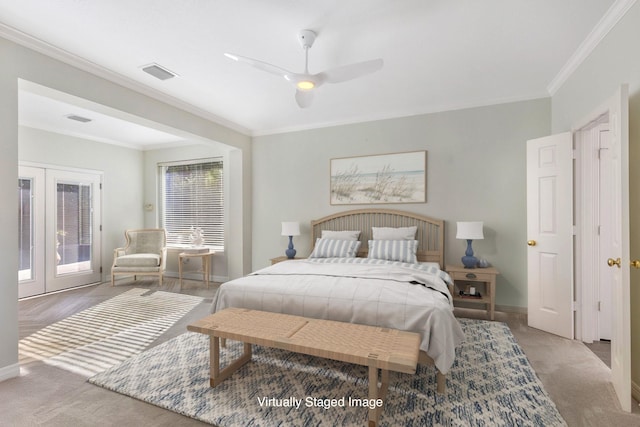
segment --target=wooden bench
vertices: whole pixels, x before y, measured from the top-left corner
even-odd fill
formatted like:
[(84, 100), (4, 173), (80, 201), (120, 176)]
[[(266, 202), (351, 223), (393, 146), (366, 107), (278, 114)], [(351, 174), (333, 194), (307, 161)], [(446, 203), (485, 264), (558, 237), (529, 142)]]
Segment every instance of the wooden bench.
[[(420, 341), (420, 334), (385, 328), (333, 321), (314, 319), (291, 315), (236, 308), (227, 308), (188, 325), (187, 330), (210, 335), (210, 385), (214, 388), (251, 359), (252, 352), (251, 345), (254, 344), (366, 366), (369, 368), (369, 402), (385, 399), (389, 382), (389, 371), (414, 374), (417, 366)], [(240, 357), (221, 370), (219, 357), (220, 351), (220, 339), (230, 339), (244, 342), (244, 351)], [(369, 408), (368, 419), (370, 427), (377, 425), (382, 406)], [(381, 383), (378, 387), (378, 370), (380, 370)]]

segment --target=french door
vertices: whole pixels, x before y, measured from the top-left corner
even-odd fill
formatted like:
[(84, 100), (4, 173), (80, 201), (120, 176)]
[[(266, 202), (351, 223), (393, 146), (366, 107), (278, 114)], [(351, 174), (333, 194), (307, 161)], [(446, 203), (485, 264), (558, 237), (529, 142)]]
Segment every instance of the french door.
[(101, 174), (37, 167), (20, 166), (19, 183), (19, 297), (23, 298), (101, 281), (100, 202)]

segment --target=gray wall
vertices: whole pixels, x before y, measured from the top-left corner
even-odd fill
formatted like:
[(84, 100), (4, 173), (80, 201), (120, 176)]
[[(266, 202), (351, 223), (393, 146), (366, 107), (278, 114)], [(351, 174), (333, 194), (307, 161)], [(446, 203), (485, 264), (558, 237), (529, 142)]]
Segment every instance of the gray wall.
[(405, 210), (445, 220), (445, 263), (459, 263), (467, 244), (455, 239), (455, 222), (467, 220), (485, 221), (485, 240), (474, 242), (474, 252), (491, 263), (501, 272), (497, 285), (497, 305), (526, 308), (527, 299), (526, 282), (525, 140), (550, 134), (550, 102), (548, 98), (529, 101), (306, 131), (255, 137), (253, 147), (253, 269), (269, 265), (269, 259), (284, 254), (288, 238), (280, 236), (280, 221), (301, 221), (301, 236), (293, 239), (299, 255), (307, 256), (310, 248), (309, 221), (332, 213), (364, 206), (331, 206), (329, 202), (329, 163), (332, 158), (421, 150), (428, 150), (427, 203), (383, 205), (388, 208)]
[[(626, 82), (629, 86), (629, 110), (630, 230), (630, 254), (632, 259), (640, 259), (640, 224), (637, 219), (640, 215), (640, 56), (638, 52), (638, 41), (640, 41), (640, 3), (636, 3), (552, 98), (552, 127), (554, 133), (570, 130), (574, 127), (584, 125), (583, 120), (589, 115), (597, 111), (606, 100), (611, 97), (619, 86)], [(631, 269), (631, 292), (632, 380), (634, 384), (636, 398), (640, 397), (640, 270)]]
[(16, 206), (16, 185), (18, 174), (18, 83), (16, 77), (16, 54), (14, 45), (0, 38), (0, 56), (2, 63), (0, 70), (0, 228), (0, 242), (16, 242), (15, 247), (10, 244), (0, 246), (0, 344), (0, 380), (19, 374), (18, 363), (18, 295), (17, 278), (18, 255), (17, 244), (18, 240)]

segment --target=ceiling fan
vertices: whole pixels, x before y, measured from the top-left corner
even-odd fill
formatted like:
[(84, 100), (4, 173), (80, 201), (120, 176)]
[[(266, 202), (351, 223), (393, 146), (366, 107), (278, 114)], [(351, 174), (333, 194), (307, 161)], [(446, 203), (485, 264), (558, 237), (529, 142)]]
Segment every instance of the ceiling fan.
[(305, 108), (310, 106), (312, 102), (315, 89), (326, 83), (338, 83), (354, 79), (379, 70), (383, 65), (383, 59), (376, 59), (352, 64), (335, 68), (315, 74), (309, 73), (308, 66), (308, 51), (312, 46), (316, 38), (316, 33), (311, 30), (303, 30), (298, 33), (298, 38), (305, 53), (305, 69), (303, 73), (295, 73), (262, 61), (230, 53), (223, 54), (233, 60), (246, 63), (256, 68), (282, 77), (293, 84), (296, 88), (295, 99), (300, 108)]

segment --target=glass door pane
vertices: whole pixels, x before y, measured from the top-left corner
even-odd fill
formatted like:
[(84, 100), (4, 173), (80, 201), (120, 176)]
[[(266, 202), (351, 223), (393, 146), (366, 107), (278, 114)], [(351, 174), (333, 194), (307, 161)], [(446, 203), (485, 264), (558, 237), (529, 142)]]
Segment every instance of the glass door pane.
[(56, 241), (56, 275), (61, 275), (91, 270), (92, 226), (92, 189), (90, 184), (66, 182), (58, 182), (57, 184)]
[(34, 278), (33, 241), (34, 236), (33, 227), (33, 219), (32, 214), (33, 212), (32, 199), (33, 178), (20, 178), (18, 188), (19, 236), (19, 270), (18, 275), (19, 281), (31, 280)]

